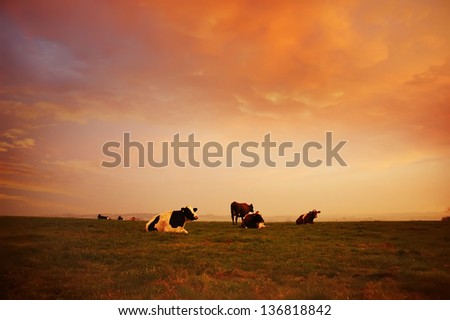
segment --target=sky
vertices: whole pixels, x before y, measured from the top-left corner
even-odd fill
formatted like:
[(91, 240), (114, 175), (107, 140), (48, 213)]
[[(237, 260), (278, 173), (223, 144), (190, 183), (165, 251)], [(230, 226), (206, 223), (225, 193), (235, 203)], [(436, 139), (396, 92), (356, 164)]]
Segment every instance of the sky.
[[(112, 216), (140, 213), (150, 214), (191, 205), (199, 208), (199, 217), (215, 216), (228, 218), (231, 201), (252, 203), (267, 221), (290, 219), (315, 208), (322, 211), (317, 220), (435, 220), (449, 214), (450, 202), (450, 26), (450, 2), (444, 1), (187, 1), (1, 1), (0, 9), (0, 215), (65, 216), (93, 216), (103, 212)], [(129, 133), (130, 139), (143, 145), (145, 158), (152, 142), (155, 161), (162, 158), (164, 141), (169, 147), (167, 167), (157, 168), (146, 163), (139, 168), (138, 148), (130, 148), (130, 167), (124, 167), (124, 133)], [(192, 133), (200, 146), (195, 149), (195, 160), (201, 162), (198, 168), (189, 164), (187, 147), (179, 155), (186, 163), (185, 167), (176, 166), (172, 144), (177, 134), (185, 142)], [(259, 157), (259, 163), (250, 169), (239, 164), (253, 160), (234, 149), (230, 166), (226, 166), (226, 147), (233, 142), (258, 144), (249, 150)], [(203, 145), (216, 141), (224, 150), (223, 157), (213, 157), (222, 164), (212, 169), (203, 163)], [(309, 142), (321, 144), (322, 149), (309, 148), (308, 159), (324, 161), (315, 168), (301, 162), (292, 168), (285, 165), (298, 152), (304, 160), (303, 146)], [(326, 132), (332, 132), (331, 148), (345, 140), (338, 152), (347, 165), (341, 165), (335, 158), (326, 166)], [(101, 165), (114, 160), (102, 150), (107, 142), (119, 142), (121, 147), (108, 149), (121, 157), (121, 164), (111, 169)], [(266, 164), (263, 142), (267, 133), (277, 146), (268, 151), (276, 167)], [(284, 141), (293, 145), (281, 157), (278, 148)]]

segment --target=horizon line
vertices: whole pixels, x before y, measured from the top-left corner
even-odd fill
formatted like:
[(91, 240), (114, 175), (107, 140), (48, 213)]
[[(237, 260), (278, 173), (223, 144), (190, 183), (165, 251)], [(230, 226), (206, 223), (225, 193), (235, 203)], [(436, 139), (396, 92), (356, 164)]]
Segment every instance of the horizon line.
[[(370, 217), (359, 219), (355, 217), (344, 217), (340, 219), (326, 219), (316, 220), (315, 223), (326, 222), (399, 222), (440, 221), (444, 218), (450, 216), (443, 212), (443, 216), (439, 218), (422, 218), (400, 219), (390, 219)], [(15, 215), (0, 213), (0, 217), (25, 218), (51, 218), (74, 219), (84, 219), (97, 220), (97, 216), (94, 214), (78, 214), (56, 215), (37, 215), (23, 214)], [(142, 215), (146, 215), (150, 219), (157, 214), (137, 213), (127, 213), (123, 214), (113, 214), (110, 220), (118, 221), (118, 217), (120, 216), (124, 217), (124, 221), (130, 221), (130, 218), (135, 216), (137, 222), (147, 221), (147, 219), (143, 219)], [(202, 217), (205, 217), (197, 222), (229, 222), (229, 218), (224, 215), (207, 214)], [(295, 222), (295, 216), (280, 216), (267, 221), (267, 223), (272, 223)], [(387, 213), (383, 215), (390, 214)]]

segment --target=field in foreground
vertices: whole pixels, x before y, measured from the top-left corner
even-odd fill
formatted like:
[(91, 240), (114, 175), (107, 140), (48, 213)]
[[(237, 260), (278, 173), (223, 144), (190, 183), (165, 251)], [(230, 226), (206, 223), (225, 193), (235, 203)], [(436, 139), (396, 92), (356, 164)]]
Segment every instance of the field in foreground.
[(225, 222), (193, 222), (187, 225), (190, 234), (177, 234), (145, 233), (145, 222), (49, 218), (0, 217), (0, 299), (450, 299), (450, 223), (436, 222), (334, 222), (300, 226), (286, 223), (268, 223), (268, 228), (260, 230), (242, 229)]

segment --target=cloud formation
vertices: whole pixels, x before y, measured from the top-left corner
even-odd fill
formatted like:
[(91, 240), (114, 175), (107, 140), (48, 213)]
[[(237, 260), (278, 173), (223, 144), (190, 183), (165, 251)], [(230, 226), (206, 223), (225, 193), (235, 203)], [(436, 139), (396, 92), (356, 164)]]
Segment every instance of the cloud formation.
[[(205, 205), (208, 210), (223, 213), (229, 205), (220, 203), (220, 193), (229, 201), (252, 197), (264, 204), (263, 209), (276, 210), (277, 206), (262, 196), (269, 190), (285, 199), (281, 214), (294, 208), (320, 203), (334, 212), (366, 212), (403, 211), (438, 211), (448, 207), (449, 186), (445, 175), (449, 164), (450, 68), (448, 35), (450, 8), (447, 1), (340, 1), (331, 3), (327, 1), (259, 1), (193, 2), (163, 1), (65, 2), (47, 1), (3, 1), (0, 7), (0, 66), (0, 132), (1, 200), (8, 212), (22, 213), (34, 210), (44, 213), (94, 212), (103, 210), (154, 211), (166, 209), (173, 190), (179, 195), (179, 202), (202, 198), (178, 187), (178, 181), (196, 180), (198, 194), (206, 195), (214, 182), (222, 185)], [(322, 137), (325, 131), (334, 131), (338, 138), (350, 140), (346, 152), (349, 168), (310, 172), (277, 170), (275, 174), (267, 168), (242, 172), (236, 169), (229, 172), (201, 170), (127, 171), (102, 171), (97, 165), (102, 160), (101, 147), (104, 142), (120, 138), (123, 131), (132, 132), (136, 139), (161, 141), (170, 139), (177, 132), (187, 135), (194, 131), (205, 140), (217, 140), (224, 143), (235, 140), (261, 139), (269, 131), (279, 140), (286, 139), (302, 142)], [(365, 193), (356, 209), (351, 193), (371, 185), (379, 186)], [(249, 183), (238, 187), (225, 178), (229, 176), (247, 176)], [(421, 193), (426, 200), (408, 205), (409, 195)], [(431, 190), (411, 186), (411, 180), (433, 185)], [(390, 184), (399, 195), (398, 200), (383, 191)], [(405, 181), (391, 181), (396, 167)], [(102, 189), (101, 195), (92, 201), (89, 194)], [(348, 180), (347, 193), (336, 191)], [(271, 184), (260, 180), (266, 175), (271, 177)], [(260, 190), (250, 190), (258, 180)], [(83, 205), (73, 204), (81, 197)], [(303, 192), (305, 196), (298, 200), (296, 195)], [(306, 187), (317, 183), (311, 192)], [(382, 198), (375, 206), (374, 198)]]

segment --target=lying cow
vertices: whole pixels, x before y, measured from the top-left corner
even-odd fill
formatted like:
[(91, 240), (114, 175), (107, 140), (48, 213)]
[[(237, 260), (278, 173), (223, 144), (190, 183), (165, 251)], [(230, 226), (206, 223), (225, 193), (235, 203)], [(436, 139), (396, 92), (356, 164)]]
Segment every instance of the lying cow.
[(318, 217), (316, 215), (322, 211), (318, 211), (315, 209), (305, 214), (300, 215), (296, 222), (297, 225), (304, 224), (309, 224), (307, 223), (313, 224), (314, 222), (313, 220)]
[(246, 215), (245, 216), (242, 223), (242, 227), (245, 228), (254, 228), (258, 229), (263, 228), (265, 227), (264, 220), (258, 210), (256, 213), (250, 213)]
[(107, 216), (103, 216), (105, 215), (98, 214), (97, 218), (102, 220), (105, 219), (103, 220), (108, 220), (111, 219)]
[(176, 211), (168, 211), (157, 215), (150, 220), (146, 225), (146, 229), (148, 232), (152, 231), (167, 232), (184, 233), (188, 234), (188, 231), (184, 229), (185, 223), (188, 221), (197, 220), (198, 217), (195, 213), (198, 209), (188, 206)]
[(237, 223), (239, 216), (243, 222), (245, 215), (254, 210), (252, 204), (249, 205), (245, 203), (240, 203), (233, 201), (235, 202), (232, 202), (230, 207), (231, 211), (231, 216), (233, 225), (236, 224), (237, 226), (238, 222)]

